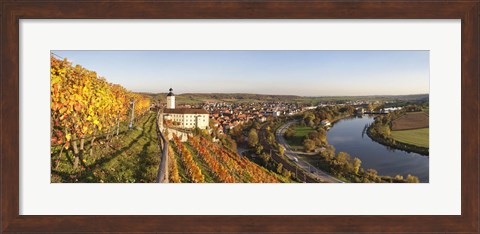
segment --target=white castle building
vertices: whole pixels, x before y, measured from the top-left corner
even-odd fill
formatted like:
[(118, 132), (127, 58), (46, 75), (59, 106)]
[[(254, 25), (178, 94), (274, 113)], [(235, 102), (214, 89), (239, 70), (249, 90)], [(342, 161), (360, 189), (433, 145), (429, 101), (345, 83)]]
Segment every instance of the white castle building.
[(200, 129), (206, 129), (209, 125), (209, 115), (208, 111), (204, 109), (185, 108), (181, 108), (175, 109), (175, 96), (171, 87), (167, 96), (167, 105), (163, 112), (162, 116), (164, 120), (169, 120), (173, 122), (173, 124), (181, 128), (193, 128), (197, 127)]

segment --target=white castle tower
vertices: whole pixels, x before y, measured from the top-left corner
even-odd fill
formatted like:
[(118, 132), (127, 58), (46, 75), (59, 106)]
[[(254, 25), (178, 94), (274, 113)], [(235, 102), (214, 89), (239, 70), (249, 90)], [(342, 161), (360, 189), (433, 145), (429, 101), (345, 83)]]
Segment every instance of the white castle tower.
[(170, 87), (169, 92), (167, 95), (167, 109), (175, 109), (175, 97), (172, 91), (174, 90), (171, 88)]
[(200, 108), (175, 108), (175, 96), (171, 87), (166, 97), (166, 101), (167, 103), (166, 107), (161, 114), (160, 118), (165, 120), (169, 120), (167, 124), (172, 124), (175, 126), (186, 129), (198, 128), (201, 129), (207, 129), (209, 125), (209, 113), (206, 109)]

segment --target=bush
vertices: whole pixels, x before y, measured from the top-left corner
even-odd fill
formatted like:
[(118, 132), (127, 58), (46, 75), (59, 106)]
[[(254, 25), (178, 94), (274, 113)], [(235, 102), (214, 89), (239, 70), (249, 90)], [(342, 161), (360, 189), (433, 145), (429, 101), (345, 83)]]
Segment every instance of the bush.
[(305, 139), (303, 145), (306, 151), (309, 152), (314, 150), (316, 145), (314, 141), (310, 139)]

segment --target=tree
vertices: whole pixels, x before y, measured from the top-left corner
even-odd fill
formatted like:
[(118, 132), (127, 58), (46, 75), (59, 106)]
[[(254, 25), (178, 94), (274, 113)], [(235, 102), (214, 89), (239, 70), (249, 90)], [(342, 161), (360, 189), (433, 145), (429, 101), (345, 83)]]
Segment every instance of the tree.
[(305, 149), (307, 152), (312, 151), (315, 149), (315, 142), (313, 140), (309, 139), (305, 139), (303, 145)]
[(325, 131), (322, 129), (318, 131), (311, 132), (305, 137), (312, 140), (313, 140), (317, 146), (320, 146), (326, 143), (326, 138)]
[(242, 130), (241, 126), (238, 126), (230, 130), (229, 135), (238, 142), (242, 142), (243, 138), (242, 132), (243, 134), (243, 128)]
[(273, 133), (268, 131), (267, 132), (266, 134), (267, 142), (272, 145), (275, 143), (275, 137)]
[(263, 146), (262, 145), (258, 145), (255, 147), (255, 151), (257, 155), (261, 154), (261, 153), (263, 150)]
[(253, 121), (252, 128), (253, 128), (257, 130), (261, 129), (260, 128), (260, 124), (259, 123), (255, 121), (254, 123)]
[(322, 143), (326, 143), (327, 141), (326, 130), (323, 128), (321, 128), (317, 130), (318, 132), (318, 136)]
[(355, 157), (353, 160), (353, 165), (354, 173), (357, 174), (358, 174), (359, 170), (361, 166), (361, 160)]
[(376, 170), (372, 169), (367, 169), (365, 173), (366, 177), (371, 181), (375, 181), (374, 182), (378, 180), (378, 172)]
[(270, 155), (265, 153), (264, 153), (260, 155), (261, 158), (263, 162), (264, 167), (265, 166), (267, 166), (270, 160)]
[(284, 156), (285, 150), (284, 146), (279, 144), (278, 147), (279, 154), (282, 156)]
[(369, 111), (373, 111), (374, 107), (372, 104), (368, 104), (367, 109)]
[(294, 136), (295, 132), (296, 131), (292, 128), (288, 128), (285, 132), (284, 136), (287, 138), (290, 138)]
[(282, 175), (286, 177), (287, 178), (291, 178), (292, 174), (291, 172), (284, 168), (283, 167), (282, 174)]
[(258, 143), (258, 136), (257, 132), (255, 128), (252, 128), (249, 133), (248, 136), (248, 145), (251, 147), (255, 147)]
[(309, 126), (313, 126), (314, 122), (315, 116), (313, 113), (309, 112), (305, 112), (303, 119), (305, 124), (307, 124)]
[(236, 151), (237, 149), (237, 145), (236, 141), (232, 139), (228, 136), (225, 139), (225, 146), (233, 151)]
[(409, 173), (406, 180), (408, 183), (418, 183), (420, 182), (418, 178), (418, 177), (410, 175)]
[(343, 165), (347, 164), (350, 157), (350, 155), (348, 153), (344, 152), (339, 152), (337, 155), (336, 159), (337, 163), (337, 164), (342, 165)]
[(276, 170), (278, 174), (281, 174), (282, 173), (283, 165), (282, 163), (278, 163), (277, 166)]
[(404, 181), (404, 177), (401, 175), (396, 175), (394, 178), (394, 180), (401, 182)]
[(333, 146), (329, 145), (330, 146), (327, 146), (325, 150), (321, 153), (325, 159), (329, 162), (332, 161), (332, 160), (335, 156), (335, 148)]

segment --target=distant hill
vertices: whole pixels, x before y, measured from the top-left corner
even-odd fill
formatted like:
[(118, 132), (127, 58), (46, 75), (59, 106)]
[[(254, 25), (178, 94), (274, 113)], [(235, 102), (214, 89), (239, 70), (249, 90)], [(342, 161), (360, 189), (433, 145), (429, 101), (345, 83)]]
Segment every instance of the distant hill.
[[(184, 104), (186, 103), (191, 104), (195, 104), (209, 102), (268, 102), (272, 101), (291, 102), (304, 102), (309, 99), (303, 97), (291, 95), (272, 95), (258, 94), (236, 93), (185, 93), (183, 94), (176, 94), (176, 102), (179, 104)], [(160, 93), (156, 95), (155, 99), (161, 101), (165, 101), (167, 93)]]
[(159, 94), (154, 93), (150, 93), (140, 92), (136, 92), (139, 94), (147, 96), (153, 98), (154, 98)]
[(415, 94), (413, 95), (406, 95), (388, 96), (384, 96), (387, 97), (393, 97), (399, 100), (410, 101), (416, 101), (421, 100), (419, 101), (429, 100), (429, 94)]
[[(321, 102), (329, 101), (340, 102), (359, 100), (377, 100), (382, 101), (395, 100), (421, 102), (429, 100), (429, 94), (399, 95), (383, 95), (361, 96), (307, 96), (285, 95), (256, 94), (242, 93), (185, 93), (183, 94), (176, 94), (176, 102), (179, 104), (196, 104), (208, 102), (268, 102), (272, 101), (287, 102), (296, 102), (315, 105)], [(150, 96), (156, 100), (161, 102), (165, 102), (167, 93), (159, 93), (157, 94), (147, 93), (142, 94)]]

